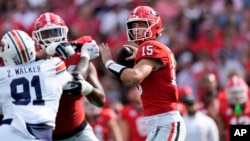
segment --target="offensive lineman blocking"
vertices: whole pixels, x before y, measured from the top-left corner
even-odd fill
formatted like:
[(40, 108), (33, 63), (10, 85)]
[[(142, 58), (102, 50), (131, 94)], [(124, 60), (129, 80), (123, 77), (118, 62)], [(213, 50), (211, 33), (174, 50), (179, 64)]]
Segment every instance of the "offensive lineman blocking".
[[(89, 36), (83, 36), (73, 41), (68, 43), (68, 39), (67, 36), (68, 32), (68, 28), (65, 23), (63, 19), (59, 16), (51, 12), (47, 12), (42, 14), (35, 20), (34, 27), (32, 36), (35, 41), (36, 45), (41, 48), (45, 49), (52, 44), (69, 45), (76, 47), (76, 53), (68, 59), (63, 60), (65, 63), (68, 71), (72, 72), (77, 71), (87, 79), (85, 80), (91, 83), (92, 88), (89, 92), (85, 93), (85, 95), (89, 101), (99, 107), (103, 106), (105, 102), (105, 96), (103, 88), (98, 79), (97, 72), (94, 65), (89, 60), (96, 58), (99, 54), (99, 48), (94, 40)], [(83, 99), (83, 95), (76, 94), (70, 95), (64, 93), (60, 101), (59, 108), (56, 119), (56, 127), (53, 133), (53, 141), (98, 141), (95, 135), (91, 126), (90, 126), (85, 118), (85, 112), (84, 108), (82, 104)], [(38, 53), (39, 57), (43, 58), (45, 56), (41, 55), (43, 50)], [(46, 52), (47, 54), (50, 52)]]

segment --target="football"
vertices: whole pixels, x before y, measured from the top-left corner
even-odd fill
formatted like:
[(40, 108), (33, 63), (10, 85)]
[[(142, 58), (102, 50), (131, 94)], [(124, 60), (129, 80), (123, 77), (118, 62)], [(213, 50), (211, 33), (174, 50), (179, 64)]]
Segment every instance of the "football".
[(120, 48), (117, 52), (116, 57), (116, 61), (117, 63), (125, 66), (131, 68), (134, 66), (134, 60), (130, 60), (128, 61), (125, 59), (133, 54), (133, 52), (127, 47), (124, 47)]

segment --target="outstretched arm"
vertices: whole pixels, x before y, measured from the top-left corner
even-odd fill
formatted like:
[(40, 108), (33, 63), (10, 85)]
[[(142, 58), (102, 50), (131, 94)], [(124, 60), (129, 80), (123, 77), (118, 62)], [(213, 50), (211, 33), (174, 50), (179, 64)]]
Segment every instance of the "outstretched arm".
[(83, 44), (81, 48), (81, 58), (76, 67), (75, 71), (76, 71), (81, 74), (88, 83), (93, 86), (93, 89), (91, 93), (86, 95), (86, 96), (90, 103), (91, 103), (99, 107), (100, 107), (104, 106), (105, 102), (105, 96), (103, 88), (98, 78), (97, 72), (95, 67), (92, 62), (89, 61), (99, 56), (99, 47), (94, 40), (91, 41)]
[(75, 51), (73, 47), (70, 43), (66, 42), (54, 42), (56, 43), (52, 43), (45, 49), (43, 49), (36, 53), (36, 60), (44, 59), (49, 57), (50, 56), (59, 55), (65, 59), (67, 59), (71, 57), (71, 56), (75, 54)]
[(99, 107), (105, 106), (104, 105), (106, 101), (104, 91), (102, 86), (98, 78), (97, 72), (95, 66), (94, 67), (93, 63), (91, 63), (89, 64), (88, 75), (86, 79), (94, 88), (91, 94), (87, 95), (87, 98), (90, 102), (91, 103)]

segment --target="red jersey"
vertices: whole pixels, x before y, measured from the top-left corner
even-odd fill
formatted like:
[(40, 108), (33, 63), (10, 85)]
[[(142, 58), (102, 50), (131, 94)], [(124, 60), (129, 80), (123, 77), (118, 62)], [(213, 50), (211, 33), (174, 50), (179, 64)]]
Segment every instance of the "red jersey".
[(176, 83), (176, 63), (174, 55), (170, 49), (162, 43), (155, 41), (151, 40), (153, 41), (147, 41), (143, 43), (138, 47), (138, 51), (135, 60), (136, 64), (139, 60), (144, 59), (157, 59), (161, 61), (163, 65), (162, 68), (159, 69), (155, 71), (153, 70), (143, 81), (140, 85), (141, 85), (142, 89), (142, 93), (141, 97), (144, 110), (144, 114), (145, 116), (149, 116), (163, 113), (175, 110), (177, 110), (178, 94), (178, 89)]
[[(82, 103), (83, 99), (83, 95), (73, 95), (63, 94), (61, 97), (58, 111), (56, 119), (56, 125), (55, 129), (53, 133), (55, 135), (59, 135), (73, 131), (79, 127), (83, 122), (85, 119), (85, 111)], [(64, 60), (65, 63), (69, 72), (72, 72), (78, 63), (80, 59), (80, 50), (76, 50), (76, 52), (73, 56), (68, 59)], [(84, 36), (80, 38), (87, 40), (84, 42), (88, 42), (92, 40), (91, 37), (87, 36)], [(85, 37), (87, 38), (82, 38)]]
[(230, 106), (229, 101), (225, 99), (226, 97), (226, 95), (222, 95), (224, 96), (219, 96), (220, 103), (223, 103), (220, 106), (219, 115), (222, 117), (225, 124), (226, 132), (226, 141), (230, 141), (230, 125), (249, 125), (250, 123), (250, 101), (248, 100), (245, 104), (244, 110), (243, 110), (241, 115), (238, 116), (234, 114), (234, 110), (232, 106)]
[(122, 119), (126, 121), (128, 124), (129, 128), (129, 132), (130, 138), (129, 136), (129, 141), (144, 141), (146, 140), (147, 132), (147, 128), (144, 122), (143, 113), (143, 111), (140, 111), (136, 109), (130, 105), (125, 105), (123, 109), (121, 110), (120, 114)]
[(95, 134), (99, 140), (104, 141), (109, 141), (111, 140), (111, 136), (109, 135), (111, 135), (108, 127), (110, 125), (108, 125), (110, 120), (116, 120), (117, 118), (116, 114), (113, 110), (108, 108), (104, 108), (101, 112), (97, 117), (95, 120), (90, 120), (88, 121), (90, 125), (91, 125), (93, 129)]

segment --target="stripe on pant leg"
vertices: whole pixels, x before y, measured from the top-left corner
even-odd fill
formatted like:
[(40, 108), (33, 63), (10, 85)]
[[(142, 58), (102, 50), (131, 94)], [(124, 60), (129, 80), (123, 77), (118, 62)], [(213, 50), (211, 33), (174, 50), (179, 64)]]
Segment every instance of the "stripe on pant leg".
[(174, 141), (178, 141), (180, 133), (180, 122), (177, 122), (177, 127), (176, 136)]
[(171, 123), (171, 129), (170, 134), (167, 140), (168, 141), (178, 141), (180, 134), (180, 122), (176, 122), (178, 123)]
[(174, 135), (175, 125), (176, 127), (175, 123), (171, 123), (171, 128), (170, 133), (168, 137), (167, 141), (172, 141)]

